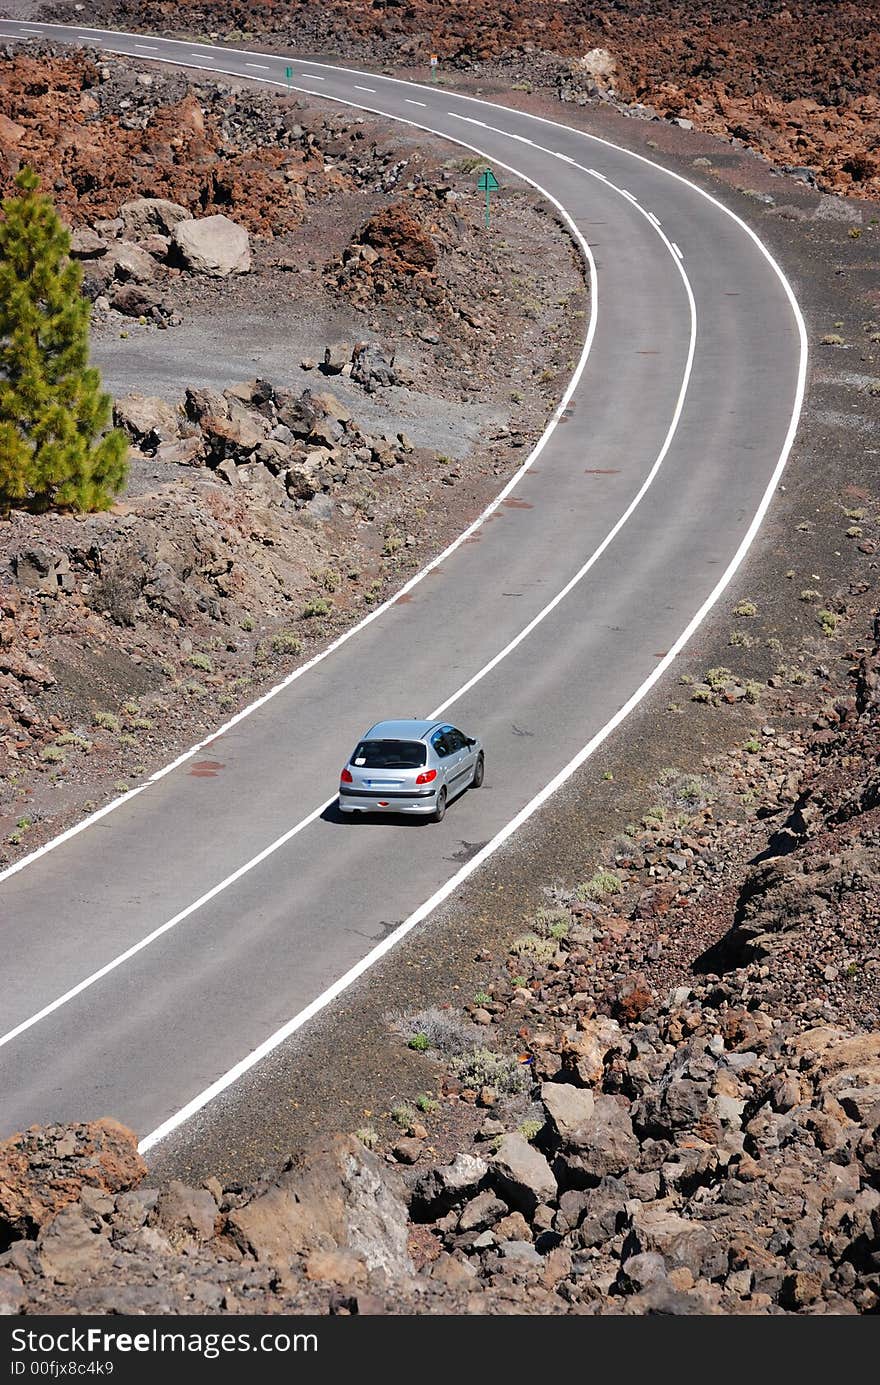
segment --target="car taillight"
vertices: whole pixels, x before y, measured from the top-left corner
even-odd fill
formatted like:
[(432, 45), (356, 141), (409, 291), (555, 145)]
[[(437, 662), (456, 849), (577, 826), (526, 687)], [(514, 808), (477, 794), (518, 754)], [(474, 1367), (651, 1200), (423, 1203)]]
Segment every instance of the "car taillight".
[(340, 782), (349, 784), (353, 782), (353, 778), (350, 772), (347, 768), (344, 768), (341, 773), (340, 778)]
[(434, 768), (430, 770), (420, 773), (415, 781), (417, 785), (426, 784), (431, 782), (436, 778), (437, 772)]

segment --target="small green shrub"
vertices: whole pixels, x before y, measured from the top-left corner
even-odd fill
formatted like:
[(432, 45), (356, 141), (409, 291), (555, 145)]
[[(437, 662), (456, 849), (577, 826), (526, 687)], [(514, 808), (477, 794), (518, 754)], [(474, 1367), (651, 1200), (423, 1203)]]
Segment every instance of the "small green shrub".
[(574, 893), (579, 900), (590, 900), (596, 902), (600, 902), (609, 896), (619, 893), (622, 887), (619, 877), (612, 871), (600, 869), (590, 880), (579, 885)]
[(758, 613), (758, 608), (756, 604), (750, 600), (742, 600), (734, 608), (733, 612), (734, 616), (745, 617), (755, 617)]
[(377, 1146), (379, 1142), (379, 1136), (377, 1131), (372, 1127), (367, 1126), (360, 1128), (354, 1132), (356, 1138), (369, 1150), (374, 1150)]
[(110, 732), (118, 732), (120, 728), (120, 724), (116, 716), (109, 712), (99, 711), (93, 715), (92, 721), (95, 726)]
[(511, 1094), (525, 1089), (529, 1082), (529, 1075), (524, 1065), (519, 1063), (517, 1059), (485, 1048), (475, 1048), (472, 1052), (454, 1060), (452, 1066), (454, 1074), (464, 1085), (478, 1089), (487, 1085), (504, 1094)]
[(313, 580), (326, 591), (332, 593), (338, 589), (340, 582), (340, 574), (332, 568), (327, 567), (313, 574)]
[(814, 589), (805, 589), (800, 592), (799, 600), (807, 604), (811, 604), (817, 601), (821, 598), (821, 593)]
[(548, 938), (542, 938), (533, 933), (528, 933), (516, 939), (511, 946), (510, 951), (512, 955), (519, 957), (531, 957), (535, 962), (546, 964), (555, 958), (557, 951), (555, 940)]
[(761, 749), (761, 743), (758, 739), (751, 738), (744, 743), (744, 748), (747, 753), (752, 754), (758, 753)]
[(91, 750), (91, 744), (84, 737), (72, 732), (66, 732), (59, 735), (56, 739), (55, 745), (85, 750)]
[(745, 686), (745, 701), (753, 705), (758, 702), (762, 689), (762, 685), (758, 682), (754, 680), (748, 680)]
[(746, 648), (750, 648), (753, 643), (753, 639), (743, 631), (735, 630), (731, 634), (728, 643), (728, 645)]
[[(567, 933), (570, 922), (569, 911), (562, 907), (549, 908), (542, 906), (536, 911), (533, 927), (534, 931), (540, 937), (563, 936)], [(553, 930), (558, 930), (560, 926), (564, 927), (564, 933), (560, 934)]]
[(445, 1058), (457, 1057), (472, 1050), (478, 1043), (483, 1031), (459, 1011), (432, 1006), (415, 1012), (406, 1012), (392, 1017), (391, 1022), (394, 1028), (406, 1036), (408, 1041), (418, 1052), (430, 1048)]
[(308, 619), (329, 614), (332, 609), (332, 602), (326, 598), (318, 597), (307, 602), (301, 613), (302, 618)]
[(393, 534), (388, 536), (385, 540), (382, 551), (384, 556), (391, 556), (400, 550), (403, 545), (403, 538), (397, 534)]
[(395, 1124), (405, 1131), (409, 1131), (417, 1120), (417, 1113), (415, 1109), (407, 1103), (400, 1103), (391, 1108), (390, 1115)]
[(240, 628), (246, 632), (251, 632), (254, 628), (254, 622), (251, 616), (246, 614), (242, 618), (240, 622)]
[(301, 641), (290, 631), (281, 631), (272, 638), (272, 651), (279, 655), (295, 656), (301, 651)]
[(197, 651), (189, 656), (188, 663), (192, 667), (209, 674), (213, 672), (213, 666), (212, 662), (208, 656)]
[(493, 998), (485, 991), (479, 990), (474, 994), (473, 1003), (477, 1006), (483, 1007), (491, 1003)]
[(44, 746), (41, 750), (39, 756), (40, 760), (48, 764), (63, 764), (66, 758), (63, 750), (56, 744), (50, 744)]
[(826, 637), (831, 637), (836, 631), (840, 617), (835, 613), (824, 608), (817, 613), (817, 621)]
[(533, 1141), (542, 1129), (545, 1123), (538, 1119), (527, 1119), (520, 1123), (518, 1127), (519, 1133), (529, 1142)]
[(725, 684), (733, 680), (734, 675), (730, 669), (722, 666), (709, 669), (705, 676), (705, 681), (714, 692), (723, 688)]
[(439, 1106), (438, 1101), (426, 1093), (421, 1093), (416, 1100), (416, 1106), (420, 1112), (427, 1115), (434, 1114), (437, 1110)]
[(826, 333), (821, 339), (821, 344), (829, 346), (840, 346), (844, 345), (844, 338), (836, 333)]

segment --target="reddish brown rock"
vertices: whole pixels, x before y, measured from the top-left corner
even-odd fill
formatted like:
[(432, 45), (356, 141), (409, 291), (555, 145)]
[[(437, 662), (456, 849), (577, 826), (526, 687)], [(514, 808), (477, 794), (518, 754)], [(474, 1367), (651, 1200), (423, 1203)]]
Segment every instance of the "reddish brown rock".
[(136, 1135), (118, 1122), (105, 1118), (91, 1123), (32, 1127), (0, 1144), (0, 1240), (10, 1236), (31, 1237), (47, 1222), (69, 1204), (76, 1202), (86, 1187), (113, 1194), (138, 1186), (146, 1174), (147, 1166), (138, 1152)]

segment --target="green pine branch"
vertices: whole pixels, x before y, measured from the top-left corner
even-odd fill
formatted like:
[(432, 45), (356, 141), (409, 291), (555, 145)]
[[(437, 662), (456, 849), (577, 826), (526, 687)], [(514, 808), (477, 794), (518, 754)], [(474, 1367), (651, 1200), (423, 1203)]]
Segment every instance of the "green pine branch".
[(102, 390), (99, 371), (88, 364), (90, 305), (81, 292), (82, 268), (70, 258), (70, 238), (50, 199), (39, 191), (39, 178), (26, 166), (15, 179), (19, 195), (3, 200), (0, 224), (0, 513), (15, 505), (41, 510), (59, 508), (89, 511), (109, 508), (126, 481), (128, 444), (124, 432), (108, 428), (112, 415), (112, 398)]

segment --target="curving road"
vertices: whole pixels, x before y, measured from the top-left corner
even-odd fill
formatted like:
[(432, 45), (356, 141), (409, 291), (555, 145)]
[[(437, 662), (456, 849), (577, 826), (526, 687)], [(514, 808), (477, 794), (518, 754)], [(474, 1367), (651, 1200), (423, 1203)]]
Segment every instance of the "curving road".
[[(391, 602), (202, 747), (78, 829), (0, 876), (4, 978), (0, 1015), (0, 1135), (30, 1123), (114, 1115), (135, 1128), (148, 1150), (299, 1027), (454, 889), (614, 730), (662, 674), (732, 578), (758, 528), (789, 453), (803, 396), (807, 348), (802, 320), (788, 284), (752, 232), (709, 195), (644, 158), (561, 125), (438, 89), (296, 59), (102, 31), (0, 21), (0, 38), (32, 33), (286, 86), (284, 67), (293, 65), (292, 88), (387, 115), (458, 141), (532, 182), (564, 211), (590, 265), (592, 313), (583, 357), (548, 434), (487, 515)], [(440, 713), (482, 736), (487, 748), (486, 785), (456, 802), (441, 825), (343, 822), (330, 798), (345, 754), (365, 725), (387, 716)], [(192, 772), (204, 759), (214, 762), (214, 774)]]

